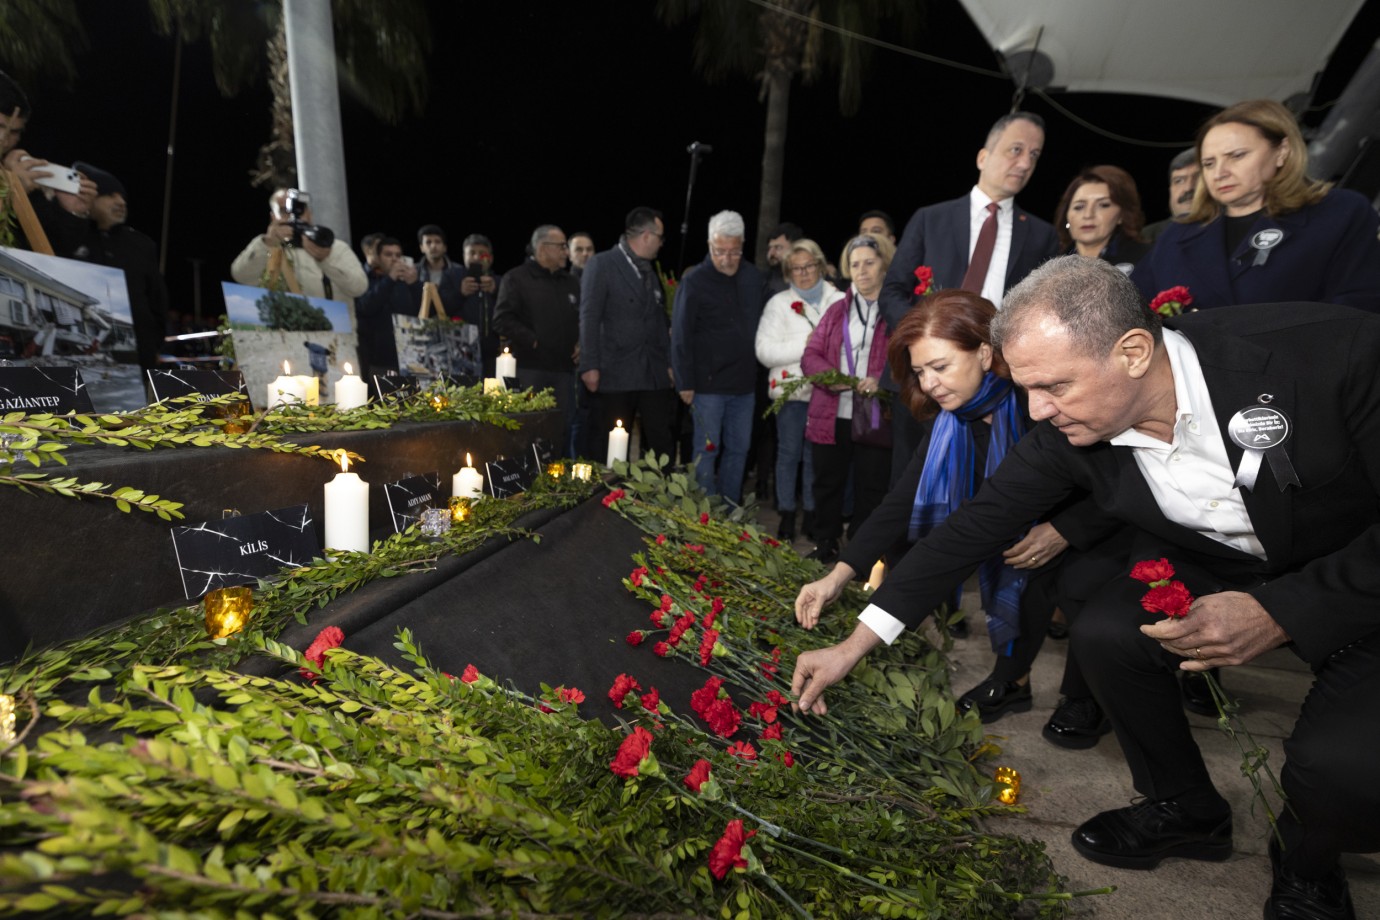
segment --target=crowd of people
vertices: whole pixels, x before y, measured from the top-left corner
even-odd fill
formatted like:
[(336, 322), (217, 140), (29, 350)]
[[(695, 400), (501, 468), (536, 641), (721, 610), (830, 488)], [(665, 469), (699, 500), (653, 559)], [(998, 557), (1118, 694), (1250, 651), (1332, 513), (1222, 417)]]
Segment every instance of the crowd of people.
[[(1380, 740), (1371, 690), (1380, 688), (1380, 382), (1380, 218), (1362, 195), (1309, 178), (1307, 147), (1291, 112), (1273, 101), (1249, 101), (1219, 111), (1152, 185), (1166, 181), (1171, 218), (1147, 226), (1136, 179), (1116, 164), (1089, 165), (1070, 179), (1050, 222), (1018, 206), (1047, 142), (1041, 118), (1021, 111), (998, 118), (976, 152), (976, 182), (966, 195), (918, 208), (901, 231), (882, 210), (863, 213), (836, 258), (793, 222), (772, 228), (765, 265), (745, 259), (746, 221), (729, 209), (708, 219), (705, 258), (676, 281), (656, 262), (667, 230), (662, 212), (641, 206), (628, 211), (621, 236), (601, 252), (590, 234), (539, 224), (519, 265), (499, 273), (489, 237), (470, 232), (453, 259), (446, 230), (428, 223), (408, 239), (371, 232), (359, 247), (303, 231), (312, 218), (285, 188), (269, 197), (269, 224), (233, 261), (231, 277), (250, 285), (285, 267), (302, 293), (352, 302), (365, 374), (400, 372), (392, 317), (417, 314), (432, 291), (447, 316), (476, 328), (486, 377), (503, 347), (516, 355), (519, 385), (554, 389), (570, 455), (603, 459), (614, 423), (639, 431), (641, 448), (693, 466), (704, 491), (741, 504), (746, 483), (777, 506), (781, 538), (808, 537), (829, 574), (801, 588), (796, 618), (813, 629), (846, 584), (885, 559), (889, 574), (845, 642), (799, 656), (791, 688), (801, 712), (825, 713), (824, 693), (870, 651), (955, 600), (965, 578), (978, 572), (994, 670), (959, 700), (986, 723), (1033, 707), (1029, 669), (1047, 633), (1069, 635), (1068, 668), (1043, 736), (1062, 747), (1088, 748), (1115, 731), (1142, 802), (1094, 815), (1073, 834), (1074, 848), (1097, 863), (1148, 870), (1166, 858), (1225, 859), (1232, 853), (1232, 818), (1193, 741), (1183, 708), (1213, 711), (1202, 676), (1287, 644), (1314, 669), (1315, 686), (1288, 741), (1282, 776), (1290, 804), (1280, 817), (1266, 918), (1354, 918), (1339, 854), (1380, 851), (1380, 791), (1368, 780)], [(126, 270), (142, 363), (154, 361), (168, 310), (147, 237), (126, 227), (126, 191), (115, 176), (83, 163), (78, 187), (58, 191), (43, 181), (46, 163), (17, 145), (30, 109), (19, 87), (0, 74), (0, 157), (28, 203), (20, 240)], [(1166, 621), (1147, 611), (1136, 571), (1173, 572), (1197, 601)]]

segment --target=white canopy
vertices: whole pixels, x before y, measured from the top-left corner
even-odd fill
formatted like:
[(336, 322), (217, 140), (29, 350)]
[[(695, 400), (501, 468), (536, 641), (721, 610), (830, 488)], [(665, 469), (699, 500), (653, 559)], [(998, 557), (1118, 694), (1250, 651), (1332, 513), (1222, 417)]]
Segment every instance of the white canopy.
[(962, 0), (963, 5), (993, 48), (1013, 63), (1013, 71), (1025, 70), (1021, 53), (1033, 50), (1039, 34), (1038, 55), (1047, 58), (1054, 71), (1031, 84), (1072, 91), (1147, 94), (1225, 106), (1244, 99), (1268, 98), (1280, 101), (1310, 90), (1314, 79), (1363, 4), (1363, 0), (1143, 0)]

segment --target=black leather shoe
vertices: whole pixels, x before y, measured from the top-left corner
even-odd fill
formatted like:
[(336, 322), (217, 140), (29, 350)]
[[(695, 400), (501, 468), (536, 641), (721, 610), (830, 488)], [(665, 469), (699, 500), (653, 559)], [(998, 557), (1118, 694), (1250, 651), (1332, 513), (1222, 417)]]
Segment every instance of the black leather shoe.
[(1111, 730), (1111, 724), (1095, 700), (1090, 697), (1071, 698), (1063, 697), (1041, 732), (1045, 739), (1059, 746), (1071, 749), (1086, 749), (1096, 745), (1100, 737)]
[(1273, 873), (1273, 882), (1270, 897), (1264, 908), (1264, 920), (1355, 920), (1356, 916), (1345, 875), (1340, 866), (1335, 867), (1325, 880), (1303, 879), (1282, 866), (1277, 841), (1272, 834), (1269, 845), (1269, 851)]
[(970, 635), (970, 628), (966, 618), (961, 618), (948, 625), (948, 632), (953, 638), (960, 639), (967, 639)]
[(1127, 807), (1100, 813), (1077, 828), (1072, 835), (1072, 845), (1082, 855), (1093, 862), (1125, 869), (1154, 869), (1164, 858), (1173, 857), (1211, 861), (1227, 860), (1232, 854), (1232, 822), (1230, 812), (1204, 817), (1190, 812), (1173, 800), (1147, 801)]
[(796, 511), (792, 509), (788, 511), (782, 511), (780, 523), (777, 532), (777, 538), (785, 542), (793, 542), (796, 536)]
[(1180, 680), (1181, 692), (1184, 709), (1191, 712), (1215, 718), (1220, 714), (1210, 691), (1205, 673), (1210, 673), (1220, 683), (1220, 670), (1215, 668), (1207, 672), (1182, 671)]
[(1063, 640), (1068, 638), (1069, 632), (1068, 626), (1066, 622), (1058, 621), (1051, 621), (1047, 629), (1047, 635), (1051, 638), (1057, 640)]
[(956, 702), (959, 712), (964, 713), (977, 709), (982, 724), (990, 723), (1008, 713), (1029, 711), (1033, 706), (1032, 693), (1029, 683), (1022, 685), (1015, 682), (1001, 681), (991, 677), (963, 694)]
[(839, 552), (837, 541), (830, 540), (822, 542), (816, 546), (814, 550), (805, 557), (816, 560), (826, 565), (830, 565), (837, 560)]

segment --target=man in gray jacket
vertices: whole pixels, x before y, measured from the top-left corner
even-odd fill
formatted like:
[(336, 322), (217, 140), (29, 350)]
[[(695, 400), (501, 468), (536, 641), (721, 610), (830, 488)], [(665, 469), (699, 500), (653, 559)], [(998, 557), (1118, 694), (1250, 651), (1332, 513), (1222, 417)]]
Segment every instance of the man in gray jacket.
[(597, 461), (606, 457), (608, 433), (618, 419), (629, 431), (640, 416), (643, 453), (673, 454), (676, 401), (671, 374), (669, 319), (660, 282), (652, 262), (662, 246), (664, 225), (660, 212), (641, 206), (628, 213), (624, 234), (612, 249), (595, 255), (587, 264), (581, 279), (579, 340), (581, 380), (591, 395), (591, 428), (584, 452)]

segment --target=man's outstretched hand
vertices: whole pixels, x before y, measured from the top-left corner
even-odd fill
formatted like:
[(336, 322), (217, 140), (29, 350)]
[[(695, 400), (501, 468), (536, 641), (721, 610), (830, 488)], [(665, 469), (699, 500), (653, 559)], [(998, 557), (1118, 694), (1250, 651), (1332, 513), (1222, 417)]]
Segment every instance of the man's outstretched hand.
[(879, 637), (860, 622), (850, 637), (837, 645), (828, 648), (808, 651), (798, 657), (792, 679), (791, 691), (795, 701), (793, 705), (796, 710), (809, 714), (822, 715), (827, 714), (827, 705), (823, 698), (823, 691), (848, 675), (859, 660), (880, 642)]

